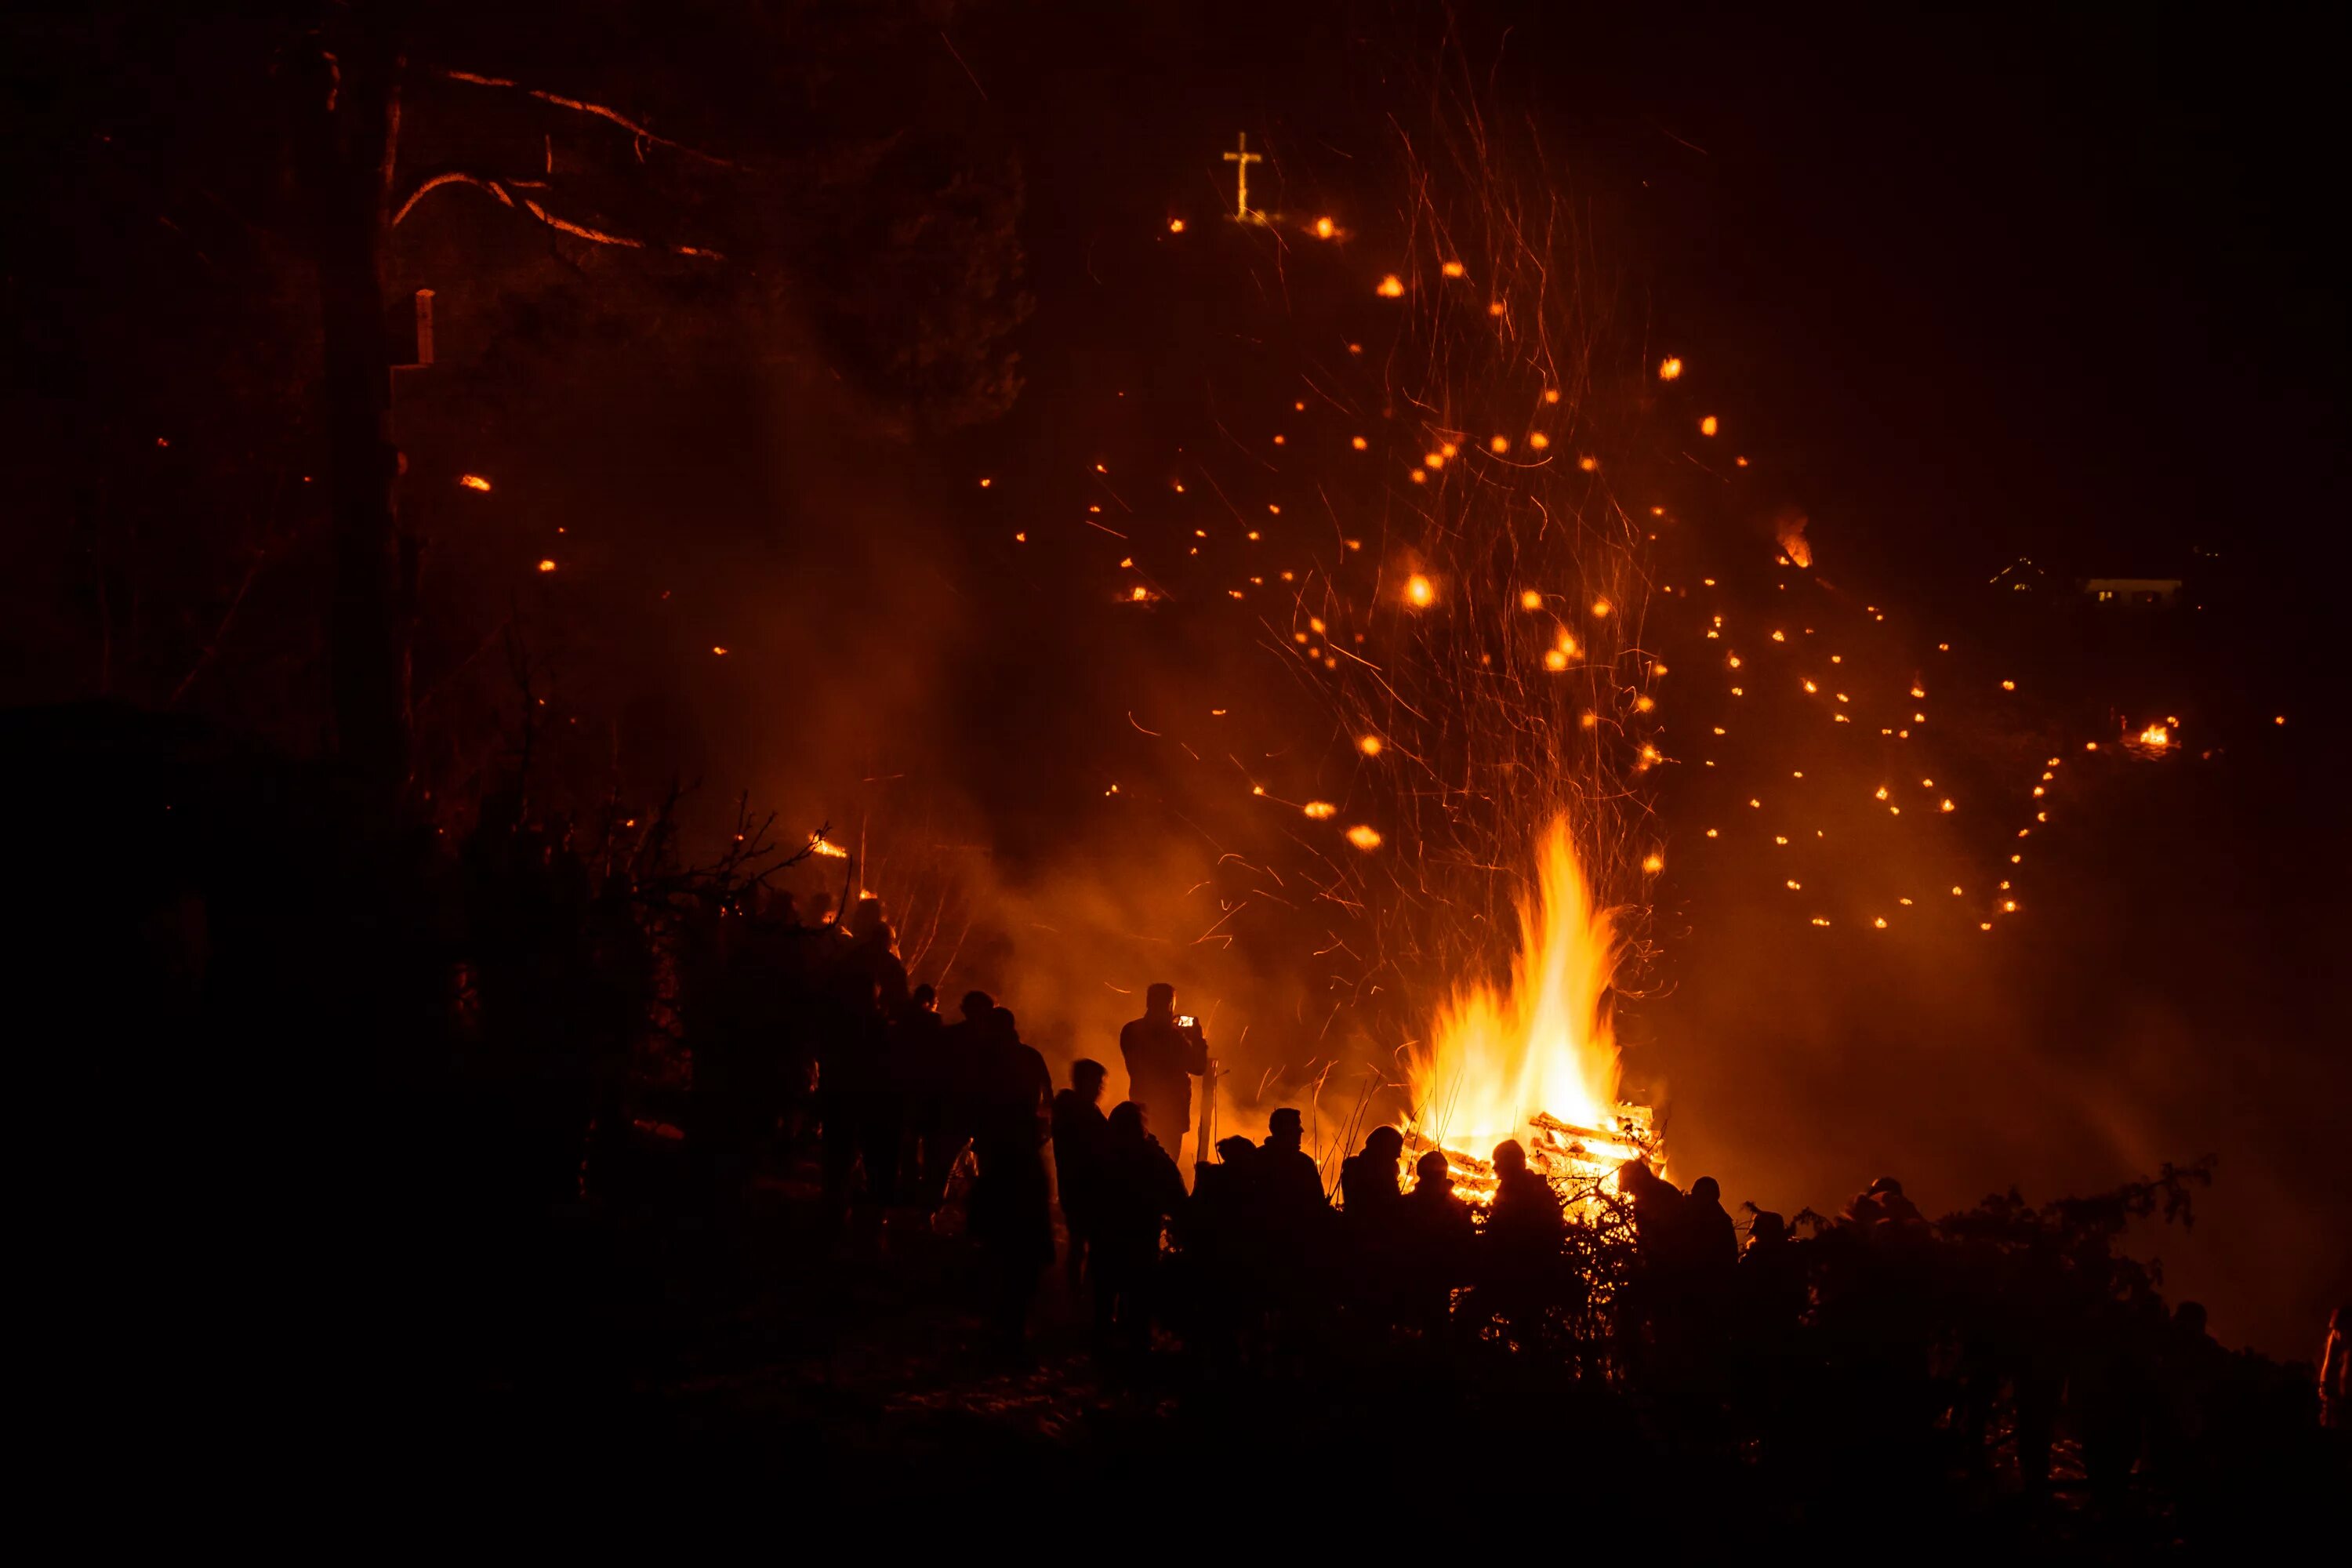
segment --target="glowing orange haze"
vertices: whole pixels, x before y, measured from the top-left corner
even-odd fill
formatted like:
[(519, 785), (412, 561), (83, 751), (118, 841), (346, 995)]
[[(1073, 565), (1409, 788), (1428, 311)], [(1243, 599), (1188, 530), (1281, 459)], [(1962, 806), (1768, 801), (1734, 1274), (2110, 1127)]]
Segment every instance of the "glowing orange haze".
[(1617, 1117), (1619, 1057), (1612, 1023), (1610, 988), (1622, 950), (1612, 911), (1598, 907), (1574, 850), (1566, 817), (1553, 821), (1538, 846), (1536, 893), (1520, 903), (1521, 941), (1506, 987), (1478, 983), (1459, 989), (1435, 1019), (1433, 1048), (1415, 1059), (1411, 1084), (1423, 1135), (1483, 1160), (1499, 1140), (1529, 1136), (1531, 1118), (1541, 1113), (1581, 1128), (1612, 1130)]

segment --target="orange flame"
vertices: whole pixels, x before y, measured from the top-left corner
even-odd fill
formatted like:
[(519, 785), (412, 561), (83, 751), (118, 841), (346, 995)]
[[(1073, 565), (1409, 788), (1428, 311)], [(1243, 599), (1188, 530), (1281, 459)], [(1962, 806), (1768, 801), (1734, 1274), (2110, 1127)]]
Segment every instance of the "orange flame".
[[(1600, 907), (1577, 859), (1566, 817), (1555, 819), (1537, 846), (1537, 888), (1520, 902), (1520, 946), (1506, 986), (1477, 983), (1458, 989), (1436, 1017), (1432, 1047), (1414, 1060), (1410, 1083), (1423, 1136), (1482, 1159), (1505, 1137), (1531, 1138), (1538, 1115), (1581, 1129), (1608, 1131), (1618, 1124), (1619, 1055), (1612, 1026), (1611, 988), (1623, 945), (1612, 910)], [(1583, 1146), (1600, 1163), (1617, 1163), (1639, 1152), (1630, 1142), (1587, 1137)]]

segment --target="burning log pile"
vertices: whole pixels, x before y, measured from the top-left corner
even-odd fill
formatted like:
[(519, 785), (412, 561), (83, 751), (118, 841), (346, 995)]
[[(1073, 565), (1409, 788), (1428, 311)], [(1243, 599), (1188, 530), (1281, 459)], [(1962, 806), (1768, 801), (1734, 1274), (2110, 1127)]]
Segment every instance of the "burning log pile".
[[(1530, 1168), (1552, 1183), (1570, 1203), (1583, 1199), (1626, 1162), (1640, 1157), (1655, 1168), (1663, 1164), (1662, 1140), (1654, 1129), (1650, 1108), (1619, 1101), (1609, 1129), (1579, 1126), (1540, 1111), (1530, 1116), (1523, 1141)], [(1491, 1159), (1454, 1148), (1412, 1131), (1405, 1134), (1408, 1158), (1433, 1150), (1445, 1154), (1457, 1196), (1482, 1207), (1492, 1201), (1497, 1181)]]

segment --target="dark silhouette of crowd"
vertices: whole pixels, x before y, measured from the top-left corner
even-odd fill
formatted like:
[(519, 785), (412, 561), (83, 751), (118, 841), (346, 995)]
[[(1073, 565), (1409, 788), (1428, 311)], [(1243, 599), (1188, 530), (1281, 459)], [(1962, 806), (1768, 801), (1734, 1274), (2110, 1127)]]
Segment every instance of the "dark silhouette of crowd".
[[(803, 1054), (779, 1072), (721, 1073), (718, 1085), (800, 1083), (808, 1092), (761, 1102), (756, 1119), (772, 1139), (813, 1131), (826, 1211), (840, 1234), (873, 1240), (887, 1212), (933, 1233), (961, 1227), (985, 1283), (978, 1300), (994, 1353), (1021, 1359), (1056, 1258), (1066, 1320), (1083, 1323), (1103, 1378), (1127, 1384), (1183, 1366), (1276, 1377), (1343, 1344), (1423, 1356), (1524, 1356), (1578, 1384), (1636, 1390), (1679, 1445), (1728, 1454), (1754, 1446), (1834, 1468), (1865, 1488), (1903, 1470), (1982, 1477), (2030, 1498), (2071, 1487), (2108, 1506), (2135, 1488), (2163, 1487), (2185, 1529), (2278, 1454), (2275, 1435), (2344, 1420), (2342, 1326), (2328, 1343), (2320, 1386), (2218, 1345), (2193, 1301), (2167, 1309), (2147, 1273), (2113, 1247), (2129, 1219), (2185, 1211), (2199, 1170), (2173, 1171), (2098, 1199), (2031, 1207), (2012, 1194), (1931, 1223), (1891, 1176), (1873, 1181), (1837, 1215), (1728, 1209), (1714, 1177), (1677, 1184), (1640, 1159), (1580, 1180), (1537, 1165), (1516, 1140), (1496, 1146), (1474, 1203), (1447, 1152), (1377, 1125), (1328, 1173), (1309, 1150), (1299, 1109), (1272, 1108), (1264, 1136), (1181, 1145), (1214, 1108), (1193, 1082), (1212, 1068), (1204, 1030), (1160, 983), (1118, 1038), (1126, 1096), (1102, 1061), (1082, 1057), (1058, 1092), (1012, 1011), (973, 990), (943, 1025), (929, 986), (911, 986), (879, 907), (862, 903), (842, 919), (793, 926), (799, 986), (817, 1005), (806, 1028), (774, 1034)], [(717, 1105), (699, 1112), (709, 1137), (738, 1136), (746, 1119)]]
[[(2170, 1305), (2116, 1243), (2137, 1220), (2184, 1213), (2200, 1171), (2172, 1171), (2095, 1198), (2031, 1205), (2013, 1193), (1933, 1219), (1884, 1176), (1828, 1215), (1728, 1203), (1713, 1177), (1637, 1161), (1570, 1176), (1552, 1148), (1507, 1141), (1462, 1160), (1391, 1124), (1311, 1139), (1302, 1106), (1265, 1105), (1262, 1136), (1217, 1125), (1236, 1097), (1214, 1090), (1208, 1031), (1159, 983), (1116, 1040), (1059, 1042), (1065, 1085), (996, 995), (918, 984), (881, 905), (623, 866), (495, 812), (460, 854), (450, 1060), (467, 1086), (440, 1146), (457, 1151), (428, 1211), (404, 1188), (383, 1198), (425, 1215), (403, 1233), (419, 1287), (456, 1254), (468, 1289), (417, 1306), (440, 1314), (435, 1354), (466, 1353), (488, 1297), (508, 1300), (502, 1342), (540, 1356), (563, 1291), (512, 1238), (550, 1211), (657, 1216), (677, 1234), (751, 1237), (808, 1276), (921, 1278), (930, 1306), (969, 1326), (971, 1373), (1071, 1364), (1106, 1393), (1145, 1402), (1214, 1390), (1380, 1388), (1416, 1376), (1471, 1421), (1507, 1408), (1529, 1456), (1559, 1438), (1539, 1410), (1585, 1410), (1665, 1494), (1676, 1466), (1757, 1468), (1784, 1516), (1814, 1508), (1802, 1479), (1837, 1477), (1842, 1505), (1910, 1496), (1906, 1477), (2119, 1510), (2154, 1494), (2182, 1537), (2219, 1538), (2264, 1489), (2302, 1487), (2347, 1423), (2342, 1313), (2311, 1373), (2221, 1347), (2195, 1302)], [(1236, 1430), (1265, 1425), (1242, 1392)], [(420, 1091), (403, 1115), (440, 1115)]]

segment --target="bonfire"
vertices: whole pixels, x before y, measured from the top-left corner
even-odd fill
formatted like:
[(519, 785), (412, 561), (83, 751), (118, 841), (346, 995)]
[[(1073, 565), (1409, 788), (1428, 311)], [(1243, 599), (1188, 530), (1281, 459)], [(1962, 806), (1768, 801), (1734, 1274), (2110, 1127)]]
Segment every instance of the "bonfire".
[(1459, 988), (1435, 1018), (1431, 1047), (1415, 1057), (1411, 1084), (1414, 1110), (1405, 1130), (1410, 1149), (1446, 1152), (1459, 1194), (1476, 1203), (1491, 1196), (1496, 1183), (1490, 1152), (1504, 1139), (1517, 1139), (1531, 1164), (1572, 1199), (1590, 1198), (1627, 1161), (1640, 1157), (1660, 1169), (1664, 1156), (1650, 1109), (1620, 1100), (1620, 1063), (1612, 1018), (1613, 982), (1623, 948), (1613, 910), (1600, 907), (1577, 857), (1566, 817), (1553, 820), (1538, 842), (1533, 890), (1519, 900), (1520, 942), (1504, 985), (1477, 982)]

